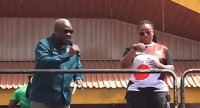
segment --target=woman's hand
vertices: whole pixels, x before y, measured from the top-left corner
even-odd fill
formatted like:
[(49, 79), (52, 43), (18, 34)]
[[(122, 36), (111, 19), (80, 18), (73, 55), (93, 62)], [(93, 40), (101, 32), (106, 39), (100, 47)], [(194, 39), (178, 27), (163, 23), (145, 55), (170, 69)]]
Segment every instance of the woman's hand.
[(152, 59), (149, 63), (149, 64), (154, 66), (159, 69), (165, 69), (164, 65), (157, 61), (153, 60)]
[(136, 51), (143, 52), (144, 52), (145, 48), (145, 45), (142, 43), (137, 43), (139, 44), (134, 44), (133, 47)]

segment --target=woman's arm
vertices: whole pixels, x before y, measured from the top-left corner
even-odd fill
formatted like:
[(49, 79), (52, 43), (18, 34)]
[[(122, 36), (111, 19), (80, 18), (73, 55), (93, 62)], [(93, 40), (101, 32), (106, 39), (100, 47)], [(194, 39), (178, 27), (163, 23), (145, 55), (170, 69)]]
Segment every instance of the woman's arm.
[(136, 51), (131, 47), (127, 47), (123, 55), (123, 58), (122, 56), (120, 63), (121, 61), (121, 67), (124, 68), (129, 68), (130, 67), (135, 56)]
[(167, 48), (165, 53), (166, 55), (166, 60), (165, 58), (163, 64), (159, 62), (157, 62), (153, 60), (150, 62), (150, 65), (153, 65), (159, 69), (165, 69), (169, 70), (174, 71), (173, 61), (169, 50)]

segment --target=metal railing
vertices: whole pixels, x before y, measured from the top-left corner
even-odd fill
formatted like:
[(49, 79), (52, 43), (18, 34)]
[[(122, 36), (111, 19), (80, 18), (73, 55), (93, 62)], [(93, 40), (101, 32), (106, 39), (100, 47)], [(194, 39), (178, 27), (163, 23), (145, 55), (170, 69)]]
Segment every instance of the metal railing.
[(53, 73), (51, 74), (66, 73), (70, 74), (78, 73), (82, 73), (89, 74), (87, 73), (93, 74), (97, 74), (101, 73), (105, 74), (112, 73), (112, 74), (119, 73), (154, 73), (152, 74), (159, 73), (164, 73), (169, 74), (173, 77), (174, 97), (174, 107), (177, 108), (178, 108), (178, 101), (177, 84), (177, 78), (176, 74), (172, 71), (168, 70), (157, 69), (153, 70), (143, 70), (139, 69), (141, 70), (131, 69), (70, 69), (66, 70), (54, 69), (1, 69), (0, 72), (0, 74), (27, 74), (44, 73)]
[(180, 94), (181, 98), (181, 108), (185, 108), (185, 78), (188, 74), (193, 73), (200, 73), (200, 69), (189, 69), (185, 71), (181, 77), (181, 90)]

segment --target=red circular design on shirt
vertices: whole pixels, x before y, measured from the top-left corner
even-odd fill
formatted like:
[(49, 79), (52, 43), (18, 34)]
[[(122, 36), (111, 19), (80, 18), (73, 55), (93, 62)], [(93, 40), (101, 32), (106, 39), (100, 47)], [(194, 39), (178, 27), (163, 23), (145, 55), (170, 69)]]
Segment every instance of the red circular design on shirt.
[[(150, 74), (151, 73), (145, 73), (141, 74), (139, 73), (135, 73), (134, 75), (136, 80), (143, 80), (147, 78)], [(140, 65), (139, 65), (137, 69), (150, 69), (150, 67), (148, 65), (142, 64)]]

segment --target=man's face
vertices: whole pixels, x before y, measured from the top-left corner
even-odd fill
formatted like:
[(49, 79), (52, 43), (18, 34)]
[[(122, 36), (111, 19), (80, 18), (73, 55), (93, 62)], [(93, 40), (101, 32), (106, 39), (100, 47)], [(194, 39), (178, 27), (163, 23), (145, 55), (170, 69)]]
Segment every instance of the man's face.
[(55, 32), (56, 34), (56, 38), (59, 45), (67, 45), (68, 43), (71, 39), (72, 35), (74, 31), (72, 28), (71, 24), (69, 23), (63, 23), (59, 25), (59, 26)]

